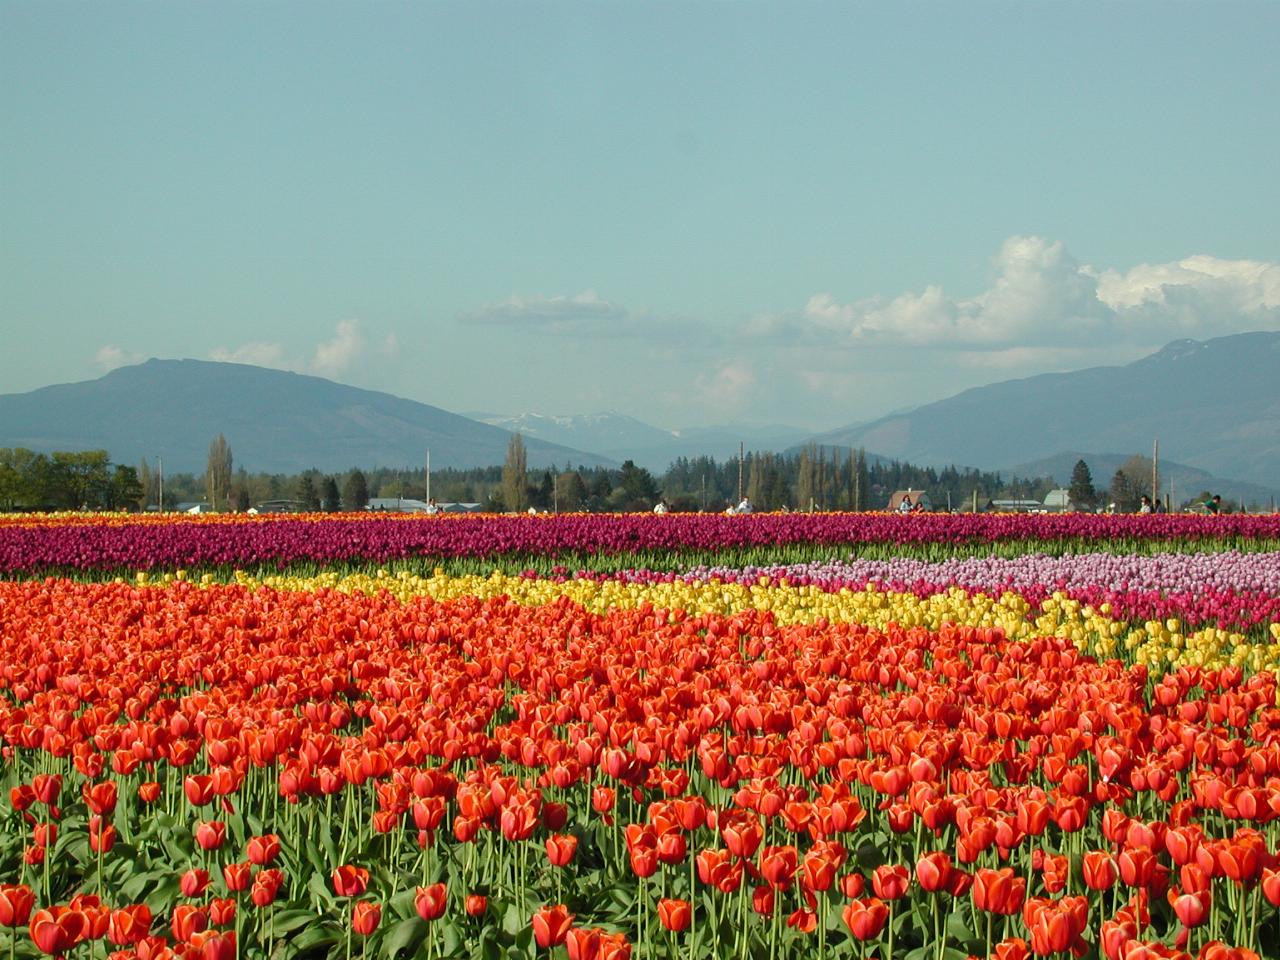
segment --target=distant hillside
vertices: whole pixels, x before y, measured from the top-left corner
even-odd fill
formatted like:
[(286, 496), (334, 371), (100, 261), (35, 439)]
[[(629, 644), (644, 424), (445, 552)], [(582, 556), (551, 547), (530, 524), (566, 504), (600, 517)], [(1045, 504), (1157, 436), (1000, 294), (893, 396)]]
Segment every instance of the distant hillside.
[(794, 444), (805, 432), (795, 427), (732, 425), (665, 430), (619, 413), (605, 413), (556, 416), (534, 413), (510, 415), (472, 413), (475, 419), (532, 437), (580, 449), (588, 449), (618, 461), (629, 459), (652, 471), (664, 471), (679, 457), (712, 456), (719, 460), (737, 456), (740, 442), (749, 450), (778, 451)]
[[(253, 471), (292, 473), (315, 467), (332, 473), (358, 466), (422, 466), (429, 448), (433, 468), (498, 465), (504, 462), (511, 433), (432, 406), (315, 377), (248, 365), (190, 360), (153, 360), (118, 369), (96, 380), (41, 388), (24, 394), (0, 395), (0, 446), (21, 446), (42, 451), (106, 448), (116, 463), (136, 464), (141, 458), (162, 457), (167, 472), (204, 471), (210, 441), (219, 433), (225, 434), (237, 465)], [(607, 459), (529, 437), (526, 442), (530, 468), (556, 464), (606, 464)]]
[(1175, 341), (1153, 355), (1125, 366), (1096, 368), (997, 383), (856, 427), (832, 431), (814, 438), (815, 442), (863, 447), (883, 455), (926, 465), (965, 464), (990, 468), (1029, 463), (1070, 450), (1119, 451), (1149, 455), (1153, 438), (1159, 438), (1162, 457), (1225, 477), (1280, 488), (1280, 333), (1263, 332), (1200, 341)]

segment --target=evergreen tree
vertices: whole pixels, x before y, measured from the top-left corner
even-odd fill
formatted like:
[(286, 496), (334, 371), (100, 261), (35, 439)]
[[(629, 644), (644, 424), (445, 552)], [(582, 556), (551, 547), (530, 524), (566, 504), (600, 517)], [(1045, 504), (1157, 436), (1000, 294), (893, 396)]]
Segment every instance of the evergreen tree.
[(338, 512), (341, 508), (341, 498), (336, 480), (333, 476), (327, 476), (322, 485), (322, 509), (327, 512)]
[(1092, 509), (1097, 499), (1097, 495), (1089, 468), (1086, 462), (1082, 459), (1077, 461), (1072, 472), (1068, 493), (1069, 499), (1077, 506), (1086, 509)]
[(311, 512), (318, 511), (320, 507), (320, 498), (311, 472), (303, 474), (298, 481), (296, 499), (302, 503), (304, 510)]
[(626, 510), (646, 510), (653, 506), (659, 495), (656, 483), (649, 471), (636, 465), (633, 461), (628, 459), (621, 466), (619, 481), (619, 487), (623, 493), (623, 500)]
[(349, 511), (357, 511), (365, 509), (369, 501), (369, 489), (367, 480), (363, 472), (357, 469), (350, 472), (345, 479), (342, 490), (342, 502), (345, 509)]

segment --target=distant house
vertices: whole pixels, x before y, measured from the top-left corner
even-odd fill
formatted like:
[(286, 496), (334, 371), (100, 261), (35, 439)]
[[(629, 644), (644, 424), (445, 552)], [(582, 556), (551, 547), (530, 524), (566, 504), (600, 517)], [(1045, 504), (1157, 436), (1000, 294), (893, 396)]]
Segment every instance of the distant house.
[(473, 513), (482, 512), (483, 504), (477, 503), (450, 502), (438, 504), (439, 509), (447, 513)]
[(425, 501), (409, 498), (381, 497), (369, 499), (366, 509), (375, 512), (389, 512), (426, 513), (430, 512), (430, 505)]
[(1046, 496), (1043, 502), (1043, 509), (1052, 512), (1067, 512), (1072, 511), (1076, 508), (1070, 499), (1068, 488), (1059, 488), (1050, 491)]
[(180, 513), (197, 514), (208, 513), (213, 511), (211, 504), (207, 502), (182, 502), (175, 505), (175, 510)]
[(305, 512), (306, 506), (303, 501), (287, 499), (264, 500), (254, 508), (255, 512), (260, 514), (267, 513), (298, 513)]
[(925, 511), (932, 511), (934, 508), (929, 494), (924, 491), (916, 491), (909, 488), (905, 490), (898, 490), (890, 498), (888, 510), (892, 512), (899, 511), (904, 499), (909, 499), (911, 510), (918, 506)]
[(1037, 513), (1042, 512), (1046, 509), (1040, 500), (1008, 499), (989, 500), (986, 506), (986, 512), (1009, 513)]

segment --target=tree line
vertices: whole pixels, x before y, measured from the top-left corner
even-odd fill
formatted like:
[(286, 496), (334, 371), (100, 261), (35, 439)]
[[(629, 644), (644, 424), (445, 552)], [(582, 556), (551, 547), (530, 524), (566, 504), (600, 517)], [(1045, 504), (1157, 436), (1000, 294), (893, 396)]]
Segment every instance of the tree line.
[(233, 452), (222, 434), (211, 440), (205, 473), (161, 473), (159, 462), (142, 461), (136, 466), (112, 463), (106, 450), (44, 454), (20, 448), (0, 449), (0, 509), (47, 509), (170, 510), (184, 503), (202, 503), (214, 510), (242, 511), (273, 501), (285, 509), (328, 511), (365, 509), (374, 498), (413, 499), (476, 504), (488, 511), (646, 511), (662, 500), (672, 511), (719, 511), (746, 495), (757, 510), (883, 510), (895, 490), (908, 488), (929, 493), (936, 507), (953, 507), (1000, 498), (1042, 497), (1055, 484), (1048, 478), (1024, 480), (971, 469), (918, 467), (907, 463), (869, 458), (865, 452), (811, 445), (794, 453), (748, 452), (741, 458), (680, 457), (659, 477), (628, 459), (618, 467), (575, 465), (530, 470), (522, 438), (514, 434), (503, 466), (434, 469), (428, 479), (425, 469), (355, 468), (335, 475), (312, 469), (295, 474), (252, 472), (234, 468)]
[[(522, 437), (513, 434), (503, 466), (437, 470), (384, 468), (329, 474), (314, 469), (295, 474), (254, 473), (235, 467), (231, 447), (221, 433), (211, 441), (205, 472), (162, 475), (159, 463), (113, 464), (106, 450), (42, 453), (20, 448), (0, 448), (0, 510), (64, 509), (126, 510), (175, 509), (179, 504), (200, 503), (219, 511), (242, 511), (275, 501), (276, 508), (315, 511), (364, 510), (375, 498), (428, 500), (473, 504), (492, 512), (553, 511), (606, 512), (648, 510), (661, 500), (674, 512), (719, 511), (747, 496), (756, 510), (883, 510), (895, 491), (907, 489), (927, 493), (935, 508), (965, 509), (1002, 499), (1041, 501), (1057, 484), (1050, 478), (1004, 478), (998, 473), (951, 466), (939, 469), (868, 456), (864, 450), (808, 445), (792, 453), (747, 452), (740, 458), (680, 457), (659, 477), (628, 459), (618, 467), (579, 465), (530, 470)], [(1121, 465), (1106, 488), (1097, 489), (1086, 461), (1075, 464), (1068, 494), (1075, 509), (1136, 512), (1143, 495), (1162, 488), (1149, 458), (1135, 455)], [(1186, 503), (1208, 498), (1205, 490)], [(1224, 509), (1239, 509), (1227, 500)]]

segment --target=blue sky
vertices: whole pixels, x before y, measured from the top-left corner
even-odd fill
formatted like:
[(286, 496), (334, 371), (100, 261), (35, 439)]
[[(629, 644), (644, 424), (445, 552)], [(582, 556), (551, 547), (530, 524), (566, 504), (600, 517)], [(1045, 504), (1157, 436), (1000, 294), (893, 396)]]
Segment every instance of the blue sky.
[(668, 428), (735, 421), (832, 428), (998, 379), (1135, 359), (1172, 339), (1280, 328), (1279, 3), (673, 4), (565, 3), (0, 3), (0, 393), (83, 379), (150, 356), (232, 359), (310, 372), (461, 411), (580, 413), (614, 409)]

